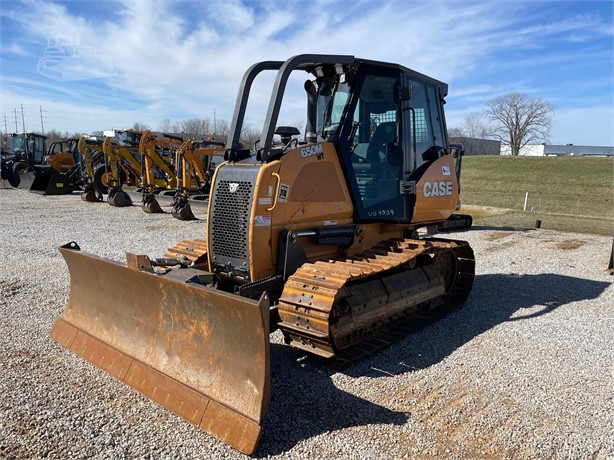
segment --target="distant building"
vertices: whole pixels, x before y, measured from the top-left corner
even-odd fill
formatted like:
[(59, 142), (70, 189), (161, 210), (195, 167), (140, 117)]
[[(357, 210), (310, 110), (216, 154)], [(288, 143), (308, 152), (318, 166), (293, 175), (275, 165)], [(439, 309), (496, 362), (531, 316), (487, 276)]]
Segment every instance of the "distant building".
[[(590, 146), (581, 146), (570, 144), (563, 145), (545, 144), (528, 144), (521, 148), (519, 155), (522, 156), (614, 156), (614, 147)], [(509, 145), (502, 144), (500, 150), (500, 155), (511, 155), (511, 149)]]
[(500, 155), (501, 143), (500, 141), (486, 139), (462, 137), (450, 137), (449, 142), (453, 144), (455, 143), (459, 143), (463, 145), (465, 149), (465, 155)]

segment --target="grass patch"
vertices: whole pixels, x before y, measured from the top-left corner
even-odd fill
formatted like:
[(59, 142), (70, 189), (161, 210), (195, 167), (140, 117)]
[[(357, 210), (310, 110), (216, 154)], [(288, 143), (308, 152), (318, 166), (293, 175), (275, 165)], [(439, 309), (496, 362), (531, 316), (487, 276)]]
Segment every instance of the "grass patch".
[(611, 235), (614, 229), (614, 158), (562, 157), (526, 157), (470, 156), (464, 158), (461, 179), (463, 212), (472, 215), (476, 226), (523, 228), (534, 228), (536, 220), (541, 220), (541, 228), (571, 232)]

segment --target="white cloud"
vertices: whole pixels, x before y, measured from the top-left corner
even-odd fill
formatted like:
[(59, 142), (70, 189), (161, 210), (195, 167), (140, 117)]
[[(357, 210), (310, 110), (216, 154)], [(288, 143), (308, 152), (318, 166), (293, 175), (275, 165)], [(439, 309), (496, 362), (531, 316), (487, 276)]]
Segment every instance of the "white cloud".
[[(398, 63), (451, 83), (448, 110), (453, 116), (475, 111), (479, 104), (510, 89), (531, 92), (529, 81), (494, 81), (486, 84), (479, 76), (486, 69), (496, 69), (505, 53), (535, 46), (542, 38), (568, 32), (570, 41), (574, 36), (612, 33), (610, 28), (600, 27), (596, 18), (579, 17), (550, 22), (541, 26), (521, 26), (526, 14), (526, 5), (513, 2), (472, 2), (440, 1), (418, 3), (402, 1), (346, 1), (316, 0), (309, 2), (264, 2), (233, 0), (219, 0), (204, 2), (162, 1), (149, 2), (127, 1), (107, 5), (115, 12), (97, 18), (84, 16), (65, 6), (42, 0), (29, 0), (2, 12), (3, 19), (19, 25), (20, 48), (31, 53), (35, 42), (40, 54), (33, 61), (31, 79), (36, 85), (45, 80), (51, 87), (37, 89), (23, 81), (11, 80), (11, 91), (3, 93), (3, 105), (9, 109), (30, 99), (33, 105), (57, 106), (64, 112), (101, 114), (101, 124), (115, 113), (119, 120), (129, 119), (156, 126), (164, 117), (175, 120), (199, 116), (210, 116), (215, 108), (219, 118), (230, 120), (240, 80), (244, 71), (255, 62), (263, 60), (282, 60), (299, 53), (355, 54), (359, 57)], [(47, 40), (59, 34), (69, 34), (86, 46), (94, 47), (99, 54), (111, 57), (115, 75), (89, 82), (56, 84), (35, 74), (36, 61), (42, 56)], [(253, 124), (261, 123), (270, 96), (265, 86), (256, 86), (248, 118)], [(298, 93), (288, 106), (299, 106), (303, 95)], [(560, 54), (547, 57), (552, 64), (566, 58)], [(86, 108), (92, 99), (96, 110)], [(303, 118), (302, 112), (289, 119)], [(3, 89), (8, 78), (3, 75)]]

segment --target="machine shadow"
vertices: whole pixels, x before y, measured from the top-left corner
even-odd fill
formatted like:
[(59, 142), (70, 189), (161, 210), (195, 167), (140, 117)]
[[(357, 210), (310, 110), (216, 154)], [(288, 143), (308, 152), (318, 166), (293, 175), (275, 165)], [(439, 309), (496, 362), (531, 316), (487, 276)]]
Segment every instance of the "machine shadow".
[(487, 274), (476, 276), (471, 294), (463, 307), (440, 320), (413, 334), (379, 354), (349, 365), (342, 372), (351, 376), (368, 376), (395, 375), (426, 368), (441, 361), (462, 346), (481, 334), (500, 324), (510, 321), (525, 321), (547, 314), (564, 305), (579, 301), (598, 298), (611, 283), (578, 278), (555, 274)]
[(311, 361), (305, 360), (303, 353), (284, 345), (271, 344), (271, 402), (263, 423), (262, 436), (253, 457), (264, 458), (288, 451), (301, 441), (325, 433), (349, 427), (370, 424), (385, 424), (402, 425), (407, 422), (408, 414), (394, 411), (356, 396), (336, 387), (331, 376), (337, 372), (336, 366), (327, 365), (328, 361), (321, 359)]
[(264, 421), (263, 436), (254, 456), (265, 457), (287, 451), (302, 440), (324, 433), (348, 427), (370, 424), (388, 424), (403, 425), (407, 420), (408, 414), (394, 411), (345, 392), (334, 385), (332, 375), (339, 373), (352, 377), (378, 377), (403, 374), (426, 368), (443, 360), (457, 349), (491, 328), (508, 321), (526, 321), (549, 313), (561, 306), (578, 301), (597, 298), (611, 283), (551, 274), (527, 275), (489, 274), (476, 276), (472, 293), (463, 308), (420, 330), (378, 353), (360, 361), (343, 365), (303, 353), (282, 345), (272, 344), (271, 352), (272, 374), (272, 400)]

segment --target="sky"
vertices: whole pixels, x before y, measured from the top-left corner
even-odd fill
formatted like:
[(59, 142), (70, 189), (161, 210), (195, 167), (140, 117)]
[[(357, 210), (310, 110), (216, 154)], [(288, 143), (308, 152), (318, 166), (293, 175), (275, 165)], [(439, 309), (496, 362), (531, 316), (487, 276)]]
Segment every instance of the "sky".
[[(157, 130), (163, 119), (177, 122), (197, 117), (230, 121), (242, 75), (253, 62), (286, 59), (297, 54), (348, 54), (363, 58), (397, 63), (449, 83), (446, 111), (448, 128), (461, 127), (467, 114), (483, 112), (489, 100), (514, 91), (550, 101), (556, 107), (549, 143), (564, 144), (614, 146), (614, 17), (612, 1), (409, 0), (216, 0), (90, 1), (0, 0), (0, 131), (32, 130), (52, 130), (85, 133), (101, 130), (132, 127), (136, 121)], [(259, 130), (265, 117), (273, 76), (258, 78), (245, 122)], [(304, 94), (289, 93), (279, 120), (300, 125), (305, 119)]]

